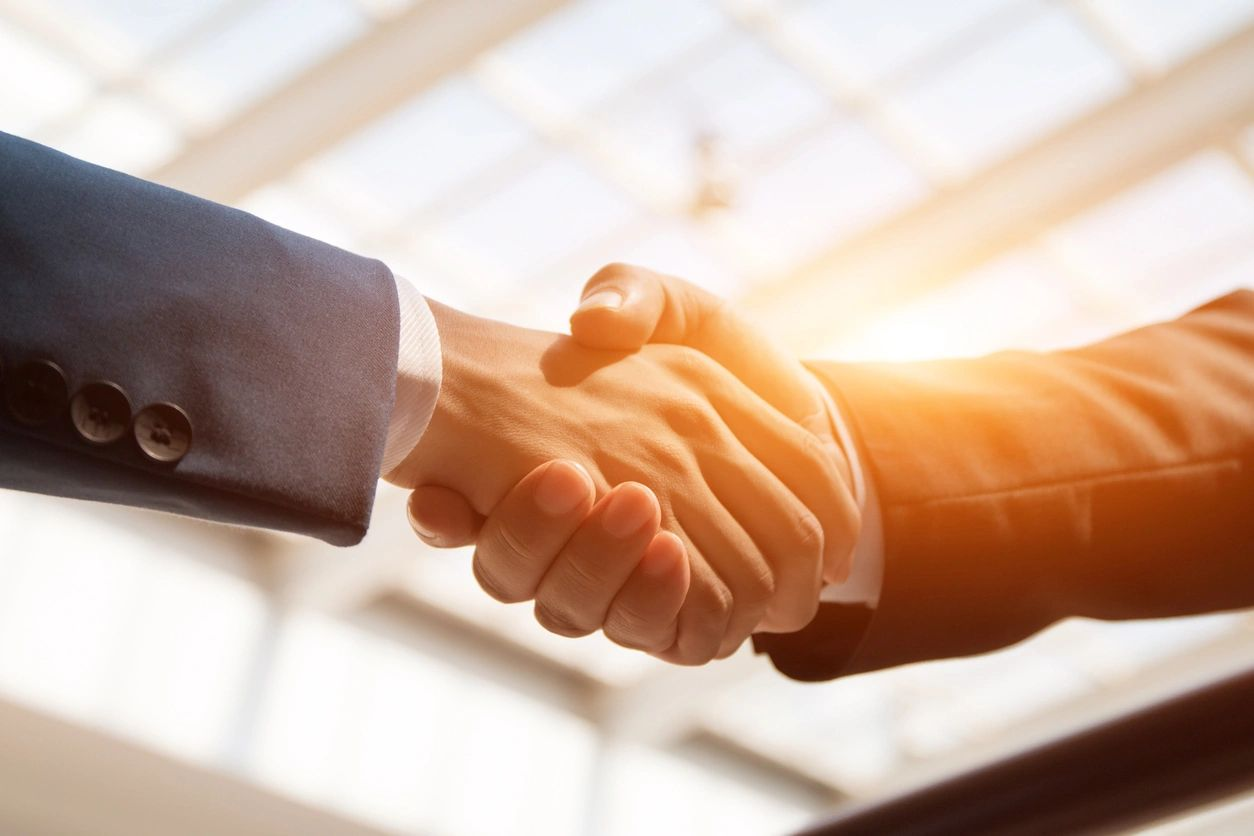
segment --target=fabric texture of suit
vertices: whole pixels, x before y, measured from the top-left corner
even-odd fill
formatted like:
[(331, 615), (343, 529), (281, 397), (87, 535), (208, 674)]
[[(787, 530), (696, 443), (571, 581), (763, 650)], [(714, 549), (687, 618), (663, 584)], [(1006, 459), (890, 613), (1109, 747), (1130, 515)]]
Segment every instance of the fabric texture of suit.
[(135, 408), (158, 402), (178, 404), (191, 420), (195, 441), (185, 457), (172, 466), (147, 460), (131, 438), (101, 448), (84, 443), (65, 414), (39, 427), (24, 426), (0, 408), (0, 487), (166, 510), (206, 519), (305, 533), (340, 545), (358, 542), (368, 526), (395, 390), (398, 336), (397, 290), (388, 267), (264, 222), (253, 216), (83, 162), (22, 139), (0, 133), (0, 357), (7, 386), (21, 363), (44, 358), (63, 368), (70, 393), (89, 381), (111, 381), (125, 390)]
[(1082, 349), (1044, 354), (1011, 351), (980, 359), (899, 364), (814, 364), (851, 419), (880, 497), (884, 525), (885, 577), (878, 610), (824, 604), (813, 623), (797, 634), (756, 636), (755, 642), (787, 676), (816, 681), (920, 660), (976, 654), (1010, 645), (1067, 616), (1119, 619), (1174, 616), (1254, 606), (1254, 292), (1240, 291), (1170, 323), (1149, 326)]

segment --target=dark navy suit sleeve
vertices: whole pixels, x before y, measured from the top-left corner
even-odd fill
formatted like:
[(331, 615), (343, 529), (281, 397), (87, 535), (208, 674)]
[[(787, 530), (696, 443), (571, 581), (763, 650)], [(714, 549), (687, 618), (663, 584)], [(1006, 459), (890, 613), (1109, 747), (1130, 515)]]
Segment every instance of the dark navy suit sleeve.
[(386, 266), (282, 229), (244, 213), (80, 161), (19, 138), (0, 133), (0, 373), (5, 395), (0, 412), (0, 487), (163, 510), (209, 520), (304, 533), (341, 545), (357, 543), (368, 526), (394, 396), (399, 315), (394, 281)]

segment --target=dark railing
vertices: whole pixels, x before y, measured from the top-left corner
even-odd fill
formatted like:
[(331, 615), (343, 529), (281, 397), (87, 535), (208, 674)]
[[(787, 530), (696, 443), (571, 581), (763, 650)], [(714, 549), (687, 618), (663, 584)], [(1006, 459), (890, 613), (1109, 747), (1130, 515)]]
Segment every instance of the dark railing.
[(1254, 671), (1249, 671), (991, 764), (903, 794), (856, 807), (804, 831), (804, 836), (859, 836), (863, 834), (913, 836), (988, 834), (1062, 834), (1118, 832), (1254, 788)]

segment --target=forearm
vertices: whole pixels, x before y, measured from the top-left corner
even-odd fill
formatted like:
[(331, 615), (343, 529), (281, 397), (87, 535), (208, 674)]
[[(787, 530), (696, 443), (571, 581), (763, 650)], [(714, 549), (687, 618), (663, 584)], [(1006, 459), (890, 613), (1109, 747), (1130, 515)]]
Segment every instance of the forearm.
[(823, 365), (820, 370), (844, 401), (863, 445), (870, 477), (879, 492), (884, 521), (886, 573), (880, 606), (858, 651), (828, 676), (920, 660), (988, 651), (1013, 643), (1064, 617), (1132, 618), (1168, 616), (1254, 605), (1254, 524), (1249, 509), (1254, 508), (1254, 293), (1231, 296), (1179, 320), (1120, 336), (1084, 349), (1053, 354), (1007, 353), (978, 360), (891, 365)]
[[(154, 508), (226, 522), (288, 529), (340, 543), (356, 542), (367, 528), (396, 386), (397, 314), (396, 289), (387, 267), (276, 227), (238, 211), (85, 163), (17, 138), (0, 135), (0, 359), (4, 364), (5, 408), (0, 410), (0, 433), (13, 453), (0, 460), (0, 484), (8, 487)], [(70, 400), (89, 383), (108, 381), (124, 391), (129, 402), (117, 419), (125, 433), (105, 443), (93, 443), (70, 413)], [(148, 405), (175, 403), (188, 418), (189, 438), (172, 460), (154, 460), (135, 419)], [(13, 407), (14, 392), (29, 385), (24, 366), (35, 359), (53, 361), (65, 381), (47, 394), (46, 414), (31, 422)]]

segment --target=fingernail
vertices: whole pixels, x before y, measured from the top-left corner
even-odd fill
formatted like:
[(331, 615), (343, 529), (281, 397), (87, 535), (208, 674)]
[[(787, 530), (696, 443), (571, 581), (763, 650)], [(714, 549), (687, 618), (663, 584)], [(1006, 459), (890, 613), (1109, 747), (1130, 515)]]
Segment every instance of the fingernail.
[(647, 490), (641, 486), (628, 484), (615, 489), (609, 499), (605, 509), (602, 514), (602, 526), (613, 538), (624, 539), (635, 533), (655, 515), (654, 503), (640, 495)]
[[(659, 580), (670, 576), (679, 561), (683, 559), (685, 555), (684, 547), (677, 537), (669, 532), (661, 532), (647, 550), (642, 562), (642, 572), (645, 577), (651, 580)], [(664, 545), (661, 540), (667, 541)]]
[(620, 308), (624, 301), (624, 296), (620, 291), (612, 289), (603, 289), (595, 292), (583, 299), (578, 308), (580, 312), (598, 308), (613, 310)]
[(406, 510), (409, 523), (413, 531), (422, 539), (433, 542), (436, 540), (436, 535), (428, 530), (418, 522), (411, 508), (407, 503)]
[(576, 508), (591, 492), (591, 481), (582, 467), (573, 462), (561, 460), (552, 463), (542, 475), (535, 491), (535, 502), (542, 512), (552, 517), (564, 516)]

